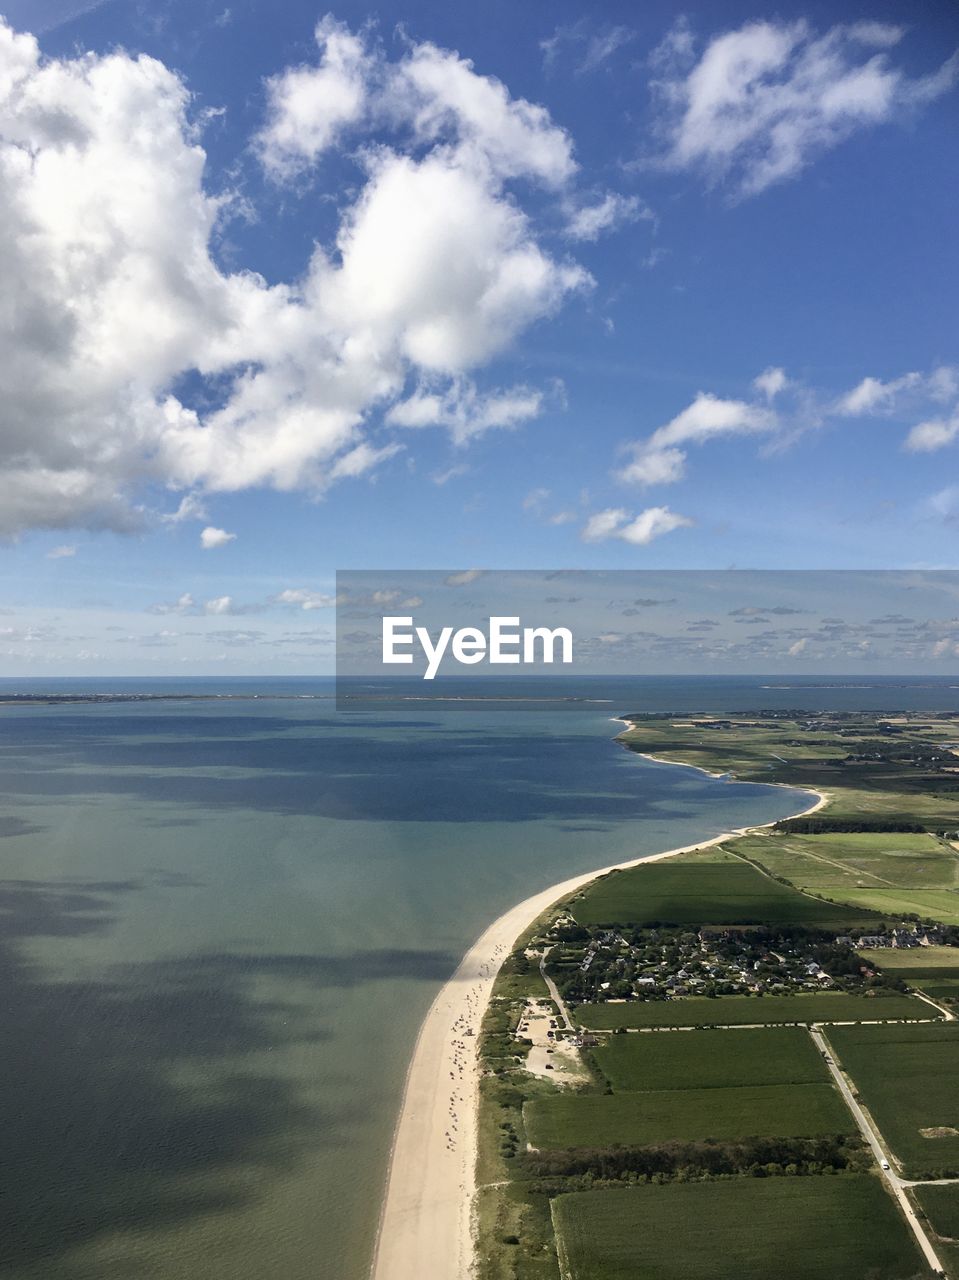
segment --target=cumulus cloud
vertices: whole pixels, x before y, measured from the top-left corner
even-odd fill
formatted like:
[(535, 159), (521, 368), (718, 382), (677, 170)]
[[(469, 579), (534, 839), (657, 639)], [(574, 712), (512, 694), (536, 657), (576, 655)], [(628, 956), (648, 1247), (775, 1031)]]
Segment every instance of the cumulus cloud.
[(623, 508), (610, 508), (597, 513), (589, 518), (581, 533), (583, 541), (596, 542), (616, 538), (634, 545), (647, 545), (655, 539), (678, 528), (692, 526), (693, 520), (672, 511), (667, 506), (648, 508), (634, 517)]
[(650, 437), (628, 446), (629, 462), (617, 472), (618, 478), (624, 482), (646, 486), (673, 483), (684, 477), (687, 453), (680, 445), (699, 444), (718, 436), (763, 432), (773, 429), (777, 422), (776, 414), (768, 408), (739, 400), (722, 399), (711, 394), (700, 392), (690, 404), (668, 423), (656, 430)]
[(361, 119), (367, 103), (367, 81), (372, 64), (361, 37), (350, 32), (344, 24), (327, 15), (317, 24), (314, 34), (321, 53), (318, 65), (290, 68), (267, 81), (268, 114), (266, 123), (255, 139), (255, 146), (266, 169), (276, 180), (285, 179), (312, 163), (337, 140), (343, 129)]
[[(318, 245), (298, 280), (269, 284), (252, 271), (223, 271), (210, 249), (232, 200), (206, 188), (205, 159), (186, 84), (159, 61), (122, 52), (43, 59), (34, 39), (0, 25), (0, 500), (0, 537), (31, 527), (137, 529), (149, 518), (135, 500), (139, 486), (158, 483), (189, 494), (168, 522), (204, 517), (204, 495), (259, 486), (321, 494), (331, 483), (366, 473), (397, 451), (396, 441), (369, 438), (409, 384), (429, 386), (439, 399), (437, 422), (458, 438), (531, 416), (536, 393), (463, 405), (464, 380), (590, 281), (580, 266), (549, 255), (508, 182), (524, 178), (556, 188), (576, 171), (569, 139), (542, 108), (510, 96), (505, 86), (434, 46), (412, 46), (393, 64), (332, 19), (322, 20), (317, 84), (300, 69), (269, 84), (267, 121), (257, 140), (258, 155), (274, 178), (311, 163), (348, 128), (370, 127), (372, 112), (393, 139), (362, 151), (359, 191), (342, 212), (333, 245)], [(173, 392), (186, 375), (204, 390), (202, 412)]]
[(208, 526), (202, 530), (200, 537), (201, 546), (205, 550), (217, 549), (236, 539), (237, 535), (216, 527)]
[(742, 196), (754, 195), (801, 172), (814, 157), (842, 143), (856, 131), (893, 120), (947, 92), (959, 77), (959, 55), (955, 54), (933, 73), (913, 79), (891, 62), (890, 51), (902, 38), (904, 29), (875, 21), (836, 26), (820, 35), (806, 21), (788, 22), (752, 21), (712, 39), (697, 60), (688, 23), (678, 28), (675, 39), (661, 46), (657, 60), (661, 75), (654, 85), (660, 108), (659, 127), (666, 144), (663, 160), (668, 167), (703, 171), (712, 182), (729, 181)]
[(46, 553), (46, 558), (53, 559), (71, 558), (75, 556), (77, 550), (76, 545), (62, 545), (55, 547)]

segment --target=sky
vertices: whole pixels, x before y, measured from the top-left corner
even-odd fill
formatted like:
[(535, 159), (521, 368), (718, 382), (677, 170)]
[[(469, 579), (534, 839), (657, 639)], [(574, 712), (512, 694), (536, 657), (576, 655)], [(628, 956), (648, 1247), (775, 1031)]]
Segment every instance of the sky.
[(337, 573), (336, 677), (426, 678), (540, 675), (575, 678), (580, 675), (787, 675), (806, 680), (837, 672), (865, 682), (878, 675), (945, 676), (956, 669), (959, 574), (954, 571), (800, 570), (635, 570), (380, 571), (358, 570)]
[[(329, 672), (337, 569), (944, 569), (959, 567), (956, 141), (959, 118), (959, 9), (949, 0), (909, 3), (526, 4), (271, 5), (262, 0), (7, 0), (0, 45), (0, 676)], [(958, 657), (941, 639), (958, 612), (944, 594), (933, 670)]]

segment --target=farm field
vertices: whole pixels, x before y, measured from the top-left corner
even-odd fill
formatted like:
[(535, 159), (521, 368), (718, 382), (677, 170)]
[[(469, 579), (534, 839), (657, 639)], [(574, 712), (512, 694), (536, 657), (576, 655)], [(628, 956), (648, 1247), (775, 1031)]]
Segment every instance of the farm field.
[(938, 1000), (959, 1002), (959, 948), (943, 946), (928, 946), (912, 950), (862, 949), (859, 954), (869, 963), (876, 966), (886, 973), (899, 976), (911, 986)]
[(860, 949), (859, 953), (864, 959), (887, 972), (902, 975), (907, 981), (915, 973), (925, 976), (934, 974), (948, 977), (959, 976), (959, 947), (933, 945), (901, 950), (889, 948)]
[(887, 1142), (909, 1176), (934, 1177), (959, 1174), (959, 1089), (955, 1086), (959, 1073), (959, 1022), (937, 1024), (845, 1027), (827, 1028), (827, 1037)]
[(854, 1280), (914, 1280), (931, 1275), (893, 1204), (875, 1176), (845, 1175), (840, 1177), (776, 1178), (648, 1186), (564, 1195), (552, 1202), (559, 1251), (569, 1280), (717, 1280), (717, 1260), (722, 1258), (722, 1275), (744, 1280), (835, 1280), (842, 1276)]
[(747, 997), (731, 996), (718, 998), (688, 997), (666, 1001), (638, 1001), (583, 1004), (572, 1015), (579, 1024), (592, 1030), (612, 1030), (622, 1026), (626, 1028), (739, 1025), (886, 1020), (903, 1019), (923, 1021), (937, 1016), (931, 1007), (914, 997), (898, 995), (857, 996), (839, 992), (820, 992), (807, 995)]
[(841, 929), (870, 922), (870, 911), (853, 911), (805, 896), (736, 858), (700, 860), (695, 856), (614, 872), (598, 880), (570, 903), (570, 912), (580, 925), (710, 925), (803, 923)]
[(959, 1241), (959, 1183), (952, 1185), (934, 1185), (915, 1187), (914, 1193), (922, 1209), (926, 1214), (938, 1235)]
[(580, 1147), (645, 1146), (663, 1142), (756, 1137), (812, 1137), (855, 1132), (855, 1122), (832, 1083), (815, 1083), (722, 1088), (686, 1089), (604, 1095), (563, 1094), (528, 1102), (524, 1108), (524, 1120), (530, 1144), (539, 1149), (563, 1149)]
[(592, 1052), (595, 1061), (616, 1093), (644, 1090), (695, 1089), (753, 1085), (828, 1082), (829, 1073), (807, 1032), (800, 1028), (783, 1027), (757, 1029), (694, 1031), (674, 1034), (614, 1035)]
[(767, 835), (747, 835), (736, 842), (736, 849), (745, 856), (754, 858), (776, 874), (784, 876), (799, 887), (817, 892), (853, 884), (922, 889), (955, 887), (959, 881), (959, 857), (954, 849), (934, 835), (915, 833), (835, 833), (801, 834), (773, 832)]

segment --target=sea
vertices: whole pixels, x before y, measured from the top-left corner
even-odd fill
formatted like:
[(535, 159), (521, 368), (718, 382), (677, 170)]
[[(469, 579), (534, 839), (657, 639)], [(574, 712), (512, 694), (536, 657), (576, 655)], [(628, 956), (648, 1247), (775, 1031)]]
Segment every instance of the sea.
[(695, 770), (646, 762), (614, 741), (624, 712), (757, 710), (763, 708), (959, 711), (959, 690), (949, 680), (673, 678), (487, 679), (359, 684), (337, 701), (331, 679), (0, 681), (0, 1277), (32, 1280), (363, 1280), (368, 1271), (404, 1078), (419, 1025), (433, 997), (474, 938), (513, 902), (574, 874), (784, 816), (806, 806), (804, 793), (710, 778)]

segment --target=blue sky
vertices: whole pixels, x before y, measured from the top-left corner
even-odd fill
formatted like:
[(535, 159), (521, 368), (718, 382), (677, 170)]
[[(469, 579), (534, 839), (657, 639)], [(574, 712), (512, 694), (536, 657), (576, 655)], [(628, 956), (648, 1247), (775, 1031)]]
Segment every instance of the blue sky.
[(336, 568), (934, 568), (955, 566), (959, 510), (956, 195), (959, 15), (953, 4), (633, 4), (318, 6), (12, 0), (0, 49), (11, 87), (0, 103), (4, 214), (0, 442), (0, 661), (5, 674), (324, 671)]

